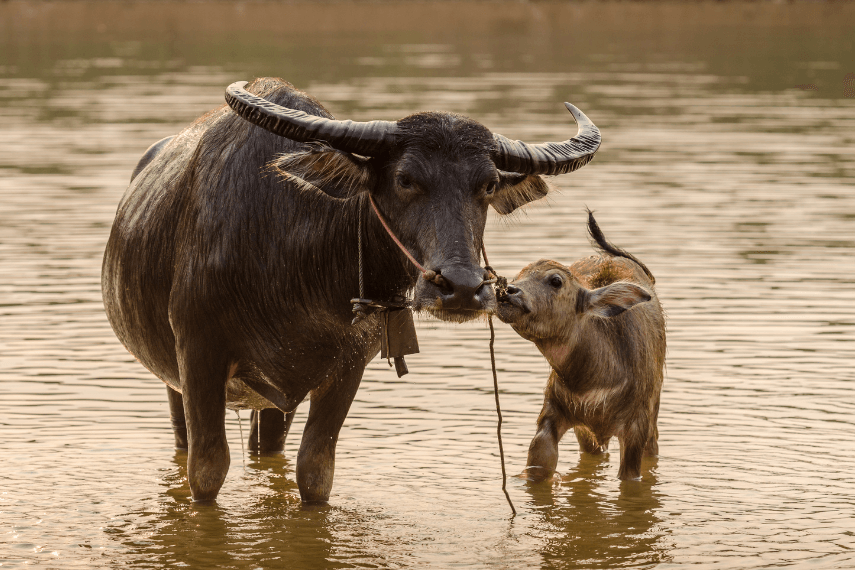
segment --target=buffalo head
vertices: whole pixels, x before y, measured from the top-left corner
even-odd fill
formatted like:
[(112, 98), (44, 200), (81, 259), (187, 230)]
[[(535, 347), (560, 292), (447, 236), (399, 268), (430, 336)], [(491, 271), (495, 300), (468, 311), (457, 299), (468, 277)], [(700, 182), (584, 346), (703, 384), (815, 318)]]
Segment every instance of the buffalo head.
[(505, 215), (523, 205), (546, 195), (549, 188), (542, 176), (572, 172), (589, 162), (600, 145), (600, 130), (579, 110), (565, 102), (579, 126), (577, 136), (564, 142), (532, 145), (508, 139), (457, 113), (420, 112), (395, 122), (375, 121), (360, 123), (319, 117), (277, 105), (244, 90), (245, 82), (238, 82), (227, 88), (226, 101), (241, 117), (267, 130), (292, 140), (308, 143), (306, 150), (278, 157), (271, 167), (301, 187), (319, 190), (336, 199), (349, 199), (363, 193), (370, 193), (394, 233), (426, 270), (442, 276), (436, 279), (418, 279), (415, 284), (413, 309), (426, 310), (445, 320), (468, 320), (483, 312), (495, 313), (496, 301), (492, 287), (485, 283), (489, 275), (479, 263), (488, 206)]

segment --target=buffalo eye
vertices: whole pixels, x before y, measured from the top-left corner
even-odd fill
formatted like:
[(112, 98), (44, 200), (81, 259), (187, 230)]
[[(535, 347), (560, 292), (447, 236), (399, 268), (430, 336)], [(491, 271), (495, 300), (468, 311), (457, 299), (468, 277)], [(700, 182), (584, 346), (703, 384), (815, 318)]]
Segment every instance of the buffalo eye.
[(398, 173), (397, 178), (397, 183), (400, 188), (407, 190), (413, 189), (414, 185), (413, 181), (407, 174), (403, 173)]
[(490, 195), (492, 195), (495, 191), (497, 187), (497, 182), (495, 181), (491, 181), (486, 184), (486, 185), (484, 189), (485, 194), (489, 196)]
[(548, 280), (548, 284), (552, 287), (556, 289), (560, 289), (563, 284), (563, 280), (560, 275), (554, 274)]

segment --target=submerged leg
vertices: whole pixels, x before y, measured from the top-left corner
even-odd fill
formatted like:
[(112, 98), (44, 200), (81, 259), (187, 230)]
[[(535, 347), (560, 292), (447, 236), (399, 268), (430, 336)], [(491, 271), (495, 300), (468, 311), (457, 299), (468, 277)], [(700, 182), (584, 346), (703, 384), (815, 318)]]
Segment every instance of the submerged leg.
[(552, 401), (547, 390), (542, 410), (537, 421), (537, 431), (529, 446), (526, 468), (526, 474), (529, 480), (536, 482), (543, 481), (552, 475), (557, 467), (558, 457), (558, 444), (570, 426), (563, 414)]
[(649, 436), (649, 422), (645, 419), (640, 419), (625, 428), (625, 432), (619, 436), (620, 446), (620, 466), (618, 476), (621, 480), (641, 480), (641, 462)]
[(179, 369), (182, 384), (184, 407), (189, 444), (187, 466), (189, 484), (194, 501), (206, 501), (215, 499), (225, 479), (229, 466), (230, 460), (225, 428), (226, 396), (225, 386), (228, 374), (228, 363), (222, 351), (214, 349), (193, 339), (183, 342), (177, 337)]
[(251, 431), (249, 437), (249, 448), (251, 453), (262, 454), (270, 454), (281, 453), (284, 449), (285, 442), (296, 411), (285, 414), (277, 408), (270, 408), (259, 411), (253, 411), (251, 415)]
[(167, 386), (168, 399), (169, 403), (171, 421), (173, 429), (176, 449), (187, 450), (188, 446), (187, 426), (186, 425), (183, 401), (182, 395), (178, 392)]
[(331, 492), (335, 466), (335, 451), (339, 432), (358, 388), (365, 368), (365, 363), (361, 361), (344, 368), (340, 378), (330, 378), (311, 393), (311, 403), (297, 460), (296, 477), (302, 500), (306, 502), (326, 502)]

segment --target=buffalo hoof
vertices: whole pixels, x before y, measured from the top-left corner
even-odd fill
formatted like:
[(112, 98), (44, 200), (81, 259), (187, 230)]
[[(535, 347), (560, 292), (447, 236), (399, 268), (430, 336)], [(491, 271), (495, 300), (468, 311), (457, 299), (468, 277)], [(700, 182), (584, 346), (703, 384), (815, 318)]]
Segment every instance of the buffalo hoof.
[(333, 485), (334, 471), (334, 455), (326, 453), (315, 453), (311, 454), (301, 453), (298, 457), (296, 471), (296, 477), (302, 501), (311, 504), (328, 502)]
[(219, 453), (209, 453), (202, 457), (191, 449), (188, 459), (188, 481), (194, 502), (214, 501), (225, 480), (229, 467), (230, 461), (227, 447), (223, 450), (217, 450)]

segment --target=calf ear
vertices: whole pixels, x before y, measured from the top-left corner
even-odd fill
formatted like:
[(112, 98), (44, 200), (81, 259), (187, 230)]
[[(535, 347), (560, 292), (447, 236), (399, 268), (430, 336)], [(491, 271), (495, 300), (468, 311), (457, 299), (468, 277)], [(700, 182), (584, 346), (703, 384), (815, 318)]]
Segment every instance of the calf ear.
[(584, 288), (580, 288), (577, 297), (577, 312), (590, 314), (607, 318), (619, 315), (637, 304), (651, 300), (651, 294), (641, 286), (628, 282), (616, 282), (592, 291)]
[(491, 203), (492, 207), (500, 214), (505, 215), (509, 214), (518, 208), (528, 203), (546, 196), (550, 188), (547, 182), (540, 175), (528, 175), (504, 172), (500, 172), (500, 179)]
[(372, 175), (370, 159), (333, 149), (325, 145), (313, 145), (310, 150), (282, 155), (269, 163), (268, 170), (291, 182), (304, 191), (319, 191), (333, 198), (344, 199), (357, 195), (369, 187)]

